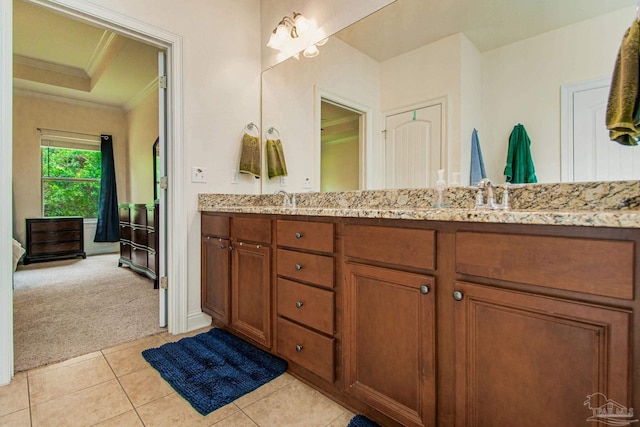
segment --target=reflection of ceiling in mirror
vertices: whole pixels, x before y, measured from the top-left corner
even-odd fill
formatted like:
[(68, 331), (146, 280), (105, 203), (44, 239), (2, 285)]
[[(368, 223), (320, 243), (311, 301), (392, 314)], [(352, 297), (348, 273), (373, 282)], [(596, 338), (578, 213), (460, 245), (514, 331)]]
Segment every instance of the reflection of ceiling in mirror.
[(625, 7), (637, 4), (632, 0), (477, 0), (397, 0), (396, 2), (336, 34), (342, 40), (380, 62), (454, 34), (462, 32), (472, 41), (478, 50), (482, 52)]

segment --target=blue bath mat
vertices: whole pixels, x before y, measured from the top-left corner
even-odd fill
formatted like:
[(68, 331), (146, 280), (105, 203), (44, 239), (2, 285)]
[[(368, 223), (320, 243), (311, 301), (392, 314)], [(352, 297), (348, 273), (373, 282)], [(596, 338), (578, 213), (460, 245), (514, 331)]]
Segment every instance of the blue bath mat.
[(174, 343), (167, 343), (158, 348), (147, 349), (142, 352), (143, 357), (159, 372), (162, 377), (202, 415), (206, 415), (266, 383), (284, 373), (287, 368), (287, 362), (248, 343), (221, 329), (212, 329), (207, 332), (192, 337), (184, 338)]
[(362, 415), (355, 415), (350, 421), (347, 427), (380, 427), (378, 424)]

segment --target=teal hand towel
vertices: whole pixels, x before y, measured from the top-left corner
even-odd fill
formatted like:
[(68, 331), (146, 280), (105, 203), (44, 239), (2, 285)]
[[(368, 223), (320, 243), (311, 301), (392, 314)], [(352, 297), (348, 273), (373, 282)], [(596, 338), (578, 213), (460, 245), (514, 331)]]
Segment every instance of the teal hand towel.
[(259, 178), (261, 174), (261, 168), (260, 143), (258, 138), (245, 133), (242, 139), (241, 153), (240, 157), (239, 168), (239, 173), (247, 173), (252, 175), (256, 178)]
[(606, 124), (610, 135), (610, 139), (623, 145), (638, 145), (638, 138), (640, 138), (640, 80), (639, 72), (640, 64), (640, 24), (636, 20), (626, 32), (618, 53), (613, 73), (607, 107), (606, 116)]
[(282, 176), (287, 176), (287, 171), (283, 148), (280, 139), (267, 139), (266, 144), (266, 148), (267, 166), (269, 179)]
[(504, 173), (507, 182), (514, 183), (537, 183), (534, 165), (530, 149), (531, 142), (526, 130), (522, 124), (518, 124), (514, 128), (510, 136), (507, 158)]

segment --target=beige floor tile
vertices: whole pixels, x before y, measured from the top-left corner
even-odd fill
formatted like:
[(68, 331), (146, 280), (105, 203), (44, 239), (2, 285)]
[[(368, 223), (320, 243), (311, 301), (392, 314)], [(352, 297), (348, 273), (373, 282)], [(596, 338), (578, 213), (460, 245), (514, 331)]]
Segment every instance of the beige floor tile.
[(49, 369), (33, 373), (29, 372), (29, 392), (32, 406), (99, 384), (104, 383), (116, 377), (104, 358), (100, 356), (78, 362), (73, 364), (63, 365), (54, 369)]
[(22, 372), (15, 375), (10, 384), (0, 387), (0, 416), (2, 416), (16, 412), (25, 409), (29, 409), (29, 400), (27, 376), (26, 372)]
[(131, 410), (115, 417), (95, 425), (94, 427), (145, 427), (137, 414), (134, 410)]
[(119, 378), (120, 383), (131, 401), (136, 408), (147, 403), (175, 392), (171, 386), (166, 382), (154, 368), (149, 367), (123, 376)]
[(127, 349), (133, 347), (146, 346), (146, 348), (156, 347), (163, 344), (165, 340), (160, 336), (164, 334), (158, 334), (125, 343), (112, 347), (102, 350), (102, 354), (107, 354), (116, 352)]
[(47, 365), (32, 369), (28, 371), (29, 377), (33, 374), (39, 373), (45, 371), (71, 365), (94, 358), (98, 357), (102, 357), (102, 353), (99, 351), (97, 351), (80, 356), (53, 364)]
[(287, 426), (324, 427), (344, 413), (345, 409), (317, 391), (299, 381), (296, 380), (242, 410), (260, 427), (283, 427)]
[(242, 412), (238, 412), (212, 425), (212, 427), (258, 427), (247, 415)]
[(0, 416), (0, 427), (31, 427), (30, 412), (28, 408), (19, 411), (8, 414), (9, 415)]
[(347, 410), (343, 413), (343, 414), (336, 419), (331, 422), (327, 427), (347, 427), (350, 421), (355, 415), (355, 414)]
[(137, 408), (138, 413), (143, 422), (146, 427), (175, 427), (179, 426), (200, 427), (207, 427), (238, 412), (239, 408), (232, 403), (220, 408), (206, 416), (203, 416), (193, 409), (189, 403), (176, 393), (172, 394)]
[(181, 334), (175, 335), (167, 333), (160, 334), (160, 336), (168, 342), (175, 342), (181, 339), (187, 337), (189, 337), (203, 333), (213, 328), (211, 326), (207, 326), (209, 327), (201, 328), (196, 330)]
[(254, 403), (259, 400), (296, 380), (294, 377), (289, 374), (285, 373), (255, 390), (242, 396), (233, 402), (242, 409)]
[(142, 357), (141, 352), (146, 349), (158, 347), (166, 342), (159, 336), (155, 336), (136, 341), (136, 344), (116, 351), (109, 351), (104, 353), (106, 359), (118, 378), (119, 377), (150, 366), (146, 360)]
[(63, 426), (68, 427), (93, 425), (109, 419), (133, 409), (126, 395), (116, 379), (107, 382), (37, 405), (32, 405), (32, 427), (49, 426)]

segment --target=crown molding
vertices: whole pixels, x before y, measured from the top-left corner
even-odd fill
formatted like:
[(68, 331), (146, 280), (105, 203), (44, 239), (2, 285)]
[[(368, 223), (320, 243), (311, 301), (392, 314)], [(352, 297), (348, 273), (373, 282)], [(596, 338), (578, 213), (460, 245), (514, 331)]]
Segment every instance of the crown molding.
[(13, 92), (14, 96), (19, 96), (42, 99), (44, 100), (72, 105), (80, 107), (89, 108), (100, 109), (112, 111), (122, 112), (123, 108), (113, 106), (99, 103), (74, 99), (56, 95), (46, 94), (25, 89), (17, 88), (14, 87)]
[(126, 103), (124, 104), (123, 109), (128, 112), (132, 110), (136, 107), (150, 95), (154, 92), (158, 90), (158, 77), (156, 77), (144, 88), (134, 96)]
[(17, 54), (13, 54), (13, 59), (14, 63), (30, 67), (63, 74), (83, 79), (89, 79), (89, 77), (85, 70), (77, 67), (72, 67), (52, 62), (28, 57)]

